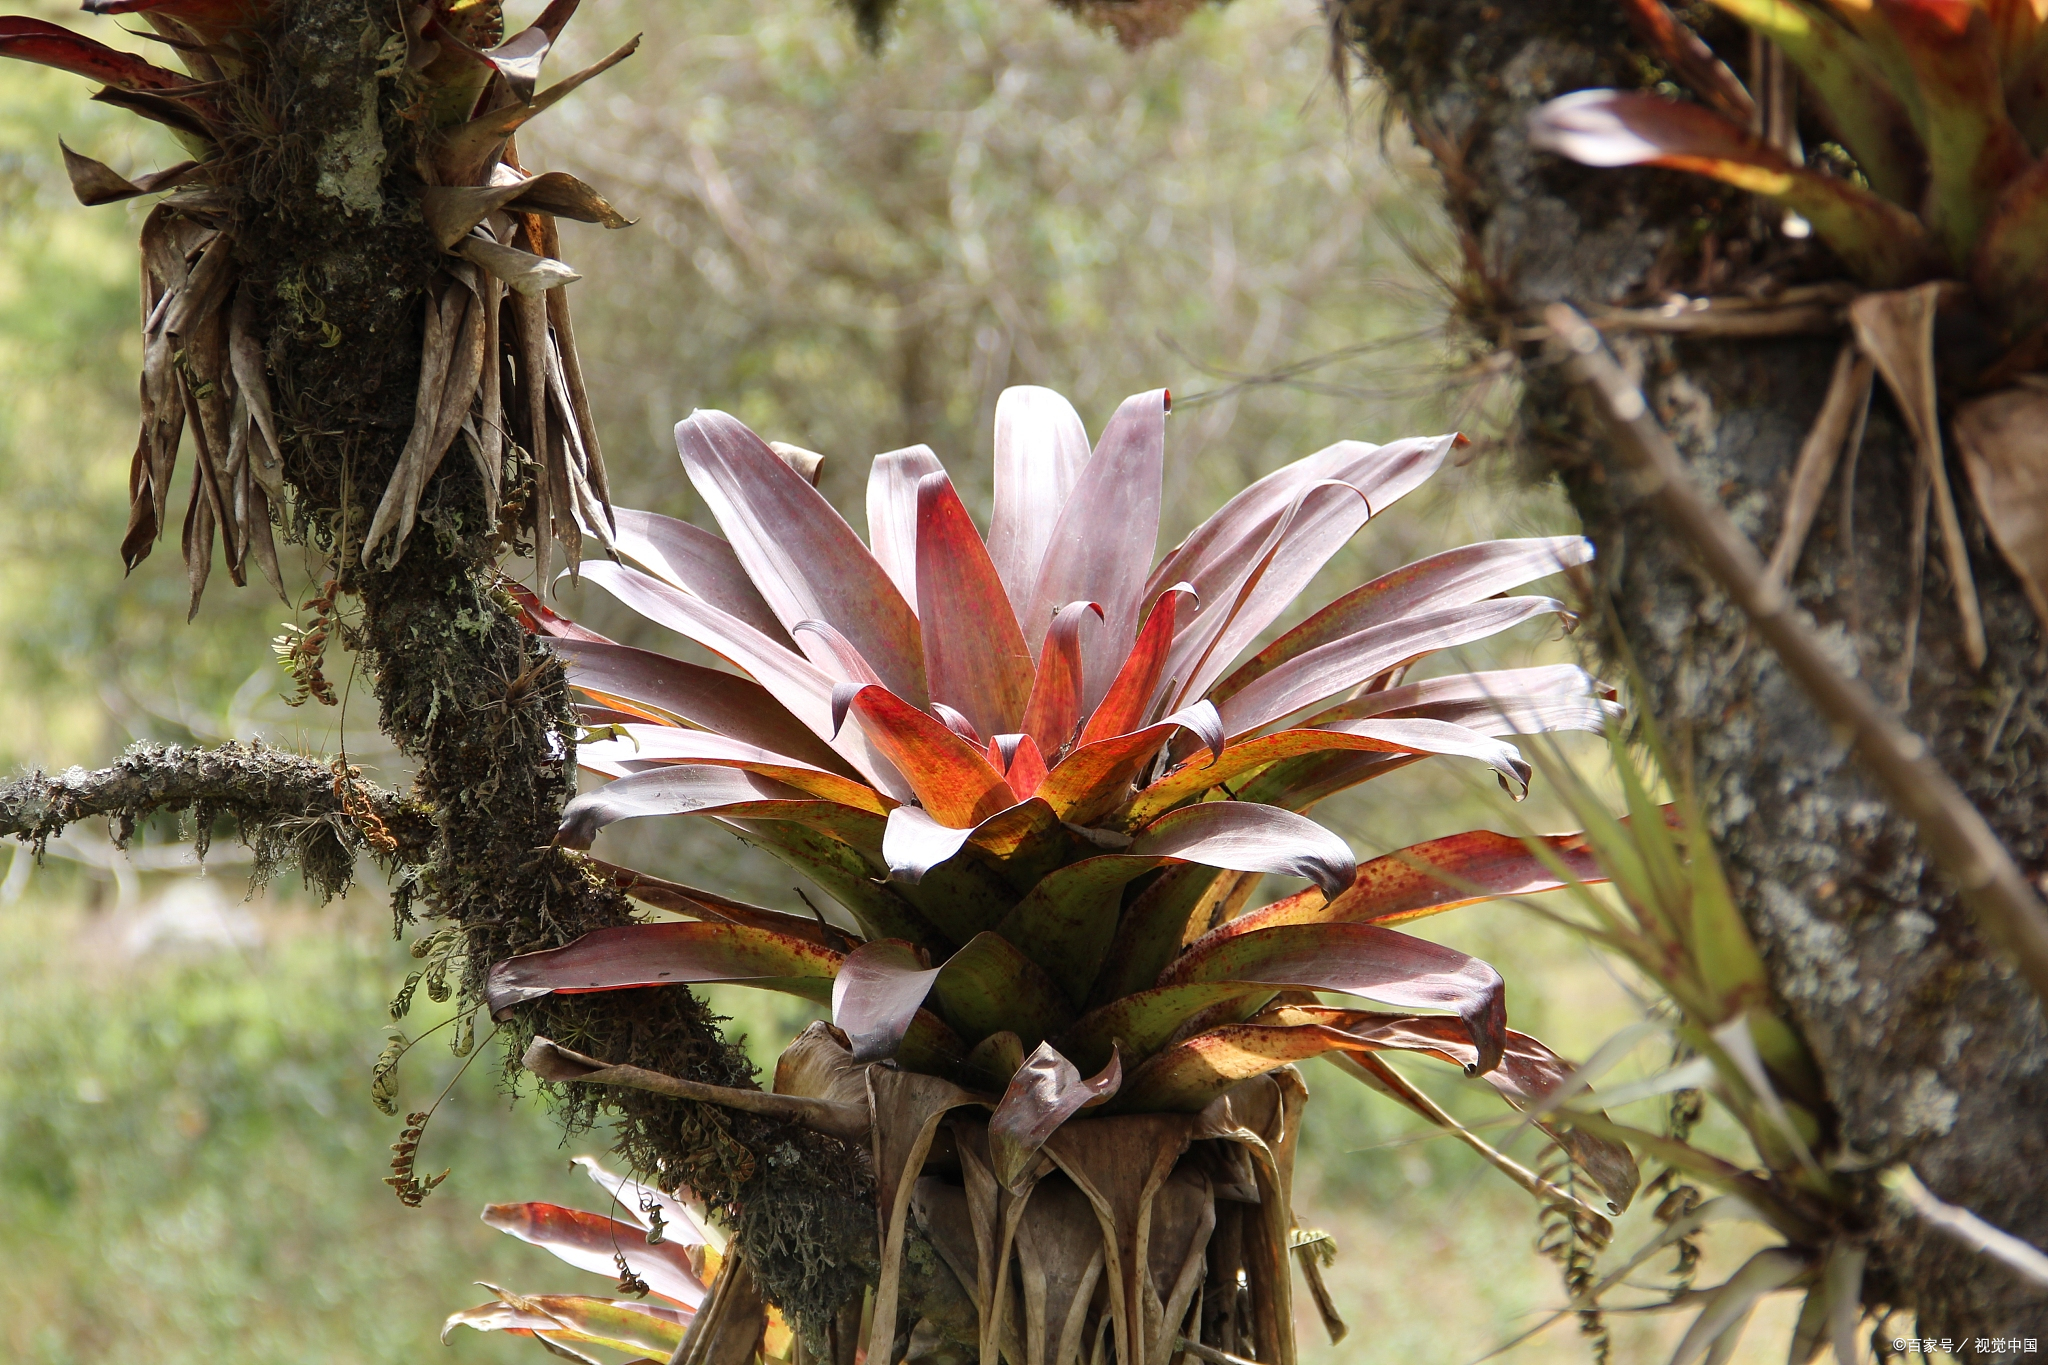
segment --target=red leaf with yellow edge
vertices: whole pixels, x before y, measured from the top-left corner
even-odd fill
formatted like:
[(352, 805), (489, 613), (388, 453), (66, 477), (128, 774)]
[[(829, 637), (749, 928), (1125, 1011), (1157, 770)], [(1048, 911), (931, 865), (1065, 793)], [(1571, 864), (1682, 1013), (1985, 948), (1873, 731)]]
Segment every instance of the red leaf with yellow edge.
[(20, 16), (0, 16), (0, 55), (41, 64), (113, 86), (136, 90), (173, 93), (194, 84), (190, 77), (156, 66), (133, 54), (123, 52), (49, 22)]
[(564, 664), (570, 685), (614, 709), (632, 711), (658, 723), (686, 722), (851, 778), (858, 772), (759, 684), (735, 674), (604, 641), (558, 638), (550, 646)]
[(804, 620), (828, 621), (846, 634), (892, 692), (918, 706), (928, 700), (920, 634), (916, 615), (868, 548), (817, 490), (738, 420), (722, 412), (701, 409), (676, 427), (676, 440), (687, 474), (712, 512), (751, 579), (787, 630)]
[(1088, 614), (1092, 612), (1098, 624), (1091, 634), (1099, 643), (1102, 635), (1103, 610), (1097, 603), (1077, 601), (1062, 606), (1054, 617), (1040, 647), (1035, 677), (1022, 722), (1022, 730), (1034, 737), (1043, 755), (1056, 756), (1077, 740), (1086, 714), (1081, 706), (1084, 682), (1082, 636)]
[(657, 1356), (672, 1353), (686, 1333), (693, 1311), (656, 1304), (579, 1295), (515, 1295), (488, 1285), (503, 1296), (499, 1301), (451, 1314), (441, 1331), (444, 1344), (454, 1327), (467, 1326), (477, 1330), (539, 1336), (546, 1340), (591, 1344)]
[(795, 821), (863, 847), (880, 845), (883, 820), (873, 812), (810, 796), (806, 791), (768, 777), (728, 767), (663, 765), (622, 777), (572, 800), (564, 810), (556, 841), (571, 848), (588, 848), (598, 832), (618, 820), (665, 815), (696, 815)]
[(485, 995), (494, 1017), (522, 1002), (555, 993), (576, 993), (677, 984), (744, 982), (829, 1003), (842, 955), (815, 943), (751, 926), (713, 922), (675, 922), (619, 926), (591, 931), (564, 947), (516, 956), (492, 965)]
[(1101, 1104), (1115, 1095), (1123, 1080), (1121, 1058), (1114, 1053), (1099, 1074), (1084, 1079), (1075, 1065), (1048, 1043), (1040, 1043), (1017, 1070), (990, 1118), (988, 1132), (991, 1161), (996, 1179), (1014, 1191), (1051, 1133), (1079, 1110)]
[(840, 965), (832, 986), (832, 1017), (834, 1025), (849, 1037), (853, 1061), (861, 1063), (889, 1058), (896, 1053), (940, 970), (926, 967), (914, 946), (902, 940), (890, 939), (867, 943), (851, 952)]
[(1821, 117), (1849, 150), (1874, 190), (1889, 201), (1910, 208), (1918, 208), (1926, 179), (1925, 154), (1900, 93), (1894, 91), (1876, 54), (1841, 22), (1805, 0), (1711, 0), (1783, 51), (1820, 104)]
[(979, 534), (948, 478), (942, 472), (926, 475), (917, 485), (916, 599), (931, 697), (959, 709), (980, 734), (991, 736), (1018, 732), (1036, 680), (1033, 662), (1000, 579)]
[(736, 768), (781, 782), (811, 796), (882, 816), (896, 805), (864, 783), (723, 734), (668, 725), (629, 723), (616, 727), (625, 733), (616, 738), (586, 742), (578, 748), (579, 762), (604, 770), (606, 764), (670, 764)]
[(901, 773), (928, 814), (941, 825), (957, 829), (971, 828), (986, 818), (1017, 803), (1016, 796), (985, 756), (939, 721), (901, 699), (885, 687), (869, 685), (855, 692), (847, 705), (871, 743)]
[(1436, 1008), (1456, 1012), (1477, 1049), (1479, 1070), (1489, 1070), (1499, 1061), (1505, 1033), (1505, 988), (1499, 973), (1486, 963), (1450, 948), (1374, 925), (1350, 923), (1322, 923), (1272, 927), (1205, 942), (1181, 955), (1160, 975), (1159, 986), (1201, 982), (1241, 982), (1295, 989), (1338, 991), (1406, 1008)]
[(1647, 94), (1587, 89), (1550, 101), (1530, 114), (1531, 145), (1589, 165), (1605, 167), (1652, 165), (1704, 175), (1774, 200), (1804, 216), (1858, 277), (1873, 285), (1892, 289), (1926, 277), (1937, 269), (1936, 254), (1918, 219), (1906, 210), (1848, 182), (1796, 167), (1778, 150), (1707, 109)]
[(1205, 699), (1145, 728), (1078, 747), (1054, 766), (1036, 792), (1068, 823), (1087, 825), (1123, 804), (1131, 784), (1178, 730), (1186, 730), (1209, 749), (1208, 759), (1214, 763), (1224, 751), (1222, 724), (1215, 707)]
[(1021, 801), (1029, 800), (1037, 791), (1049, 771), (1036, 741), (1028, 733), (997, 736), (989, 742), (988, 756), (992, 766), (997, 766)]
[(1157, 595), (1135, 642), (1104, 699), (1090, 715), (1080, 740), (1083, 746), (1139, 729), (1159, 685), (1174, 638), (1179, 597), (1195, 597), (1194, 589), (1186, 583), (1178, 583)]
[[(1201, 949), (1222, 940), (1281, 925), (1350, 922), (1392, 926), (1493, 898), (1538, 894), (1568, 885), (1524, 840), (1481, 829), (1420, 843), (1362, 864), (1350, 886), (1334, 899), (1325, 900), (1319, 892), (1305, 892), (1276, 902), (1221, 925), (1193, 947)], [(1582, 835), (1543, 836), (1538, 843), (1584, 883), (1604, 882), (1605, 876)]]
[(1430, 556), (1387, 573), (1341, 596), (1253, 656), (1208, 692), (1219, 704), (1277, 666), (1305, 652), (1375, 626), (1484, 600), (1504, 591), (1591, 560), (1594, 547), (1582, 536), (1485, 541)]
[(515, 581), (501, 578), (498, 586), (514, 599), (520, 623), (529, 633), (552, 639), (562, 639), (613, 645), (615, 641), (589, 629), (547, 607), (536, 593)]
[(1133, 799), (1125, 818), (1133, 824), (1149, 820), (1241, 775), (1286, 758), (1331, 751), (1459, 756), (1486, 763), (1519, 791), (1526, 791), (1531, 769), (1515, 747), (1461, 726), (1433, 719), (1339, 720), (1326, 728), (1286, 730), (1233, 744), (1211, 765), (1189, 763), (1148, 787)]
[(632, 1224), (593, 1213), (540, 1202), (486, 1205), (481, 1218), (489, 1226), (548, 1251), (574, 1266), (616, 1279), (619, 1274), (616, 1258), (623, 1254), (629, 1267), (647, 1283), (651, 1292), (693, 1309), (702, 1304), (708, 1290), (689, 1268), (689, 1249), (678, 1243), (648, 1244), (644, 1231)]

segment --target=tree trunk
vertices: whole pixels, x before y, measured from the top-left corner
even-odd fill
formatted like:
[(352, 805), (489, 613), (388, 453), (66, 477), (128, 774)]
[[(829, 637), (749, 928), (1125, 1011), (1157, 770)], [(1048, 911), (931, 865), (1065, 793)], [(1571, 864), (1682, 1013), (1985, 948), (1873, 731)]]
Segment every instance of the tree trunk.
[[(521, 628), (495, 575), (510, 533), (488, 523), (482, 479), (467, 459), (449, 458), (428, 488), (417, 526), (393, 570), (363, 568), (361, 539), (412, 427), (427, 289), (444, 260), (418, 213), (420, 124), (403, 116), (408, 96), (388, 61), (394, 9), (365, 0), (293, 0), (278, 15), (272, 68), (257, 79), (276, 134), (256, 146), (240, 186), (238, 261), (258, 293), (295, 507), (291, 531), (334, 559), (329, 571), (363, 603), (362, 638), (384, 729), (418, 767), (414, 793), (433, 813), (436, 835), (413, 902), (466, 937), (468, 999), (477, 1000), (491, 962), (629, 920), (628, 903), (553, 844), (561, 806), (574, 792), (575, 721), (559, 664)], [(619, 1151), (666, 1186), (682, 1184), (736, 1216), (738, 1239), (773, 1300), (818, 1324), (875, 1272), (874, 1221), (859, 1154), (832, 1138), (698, 1103), (628, 1091), (605, 1099), (622, 1117)], [(521, 1013), (507, 1056), (513, 1066), (534, 1030), (606, 1059), (725, 1085), (751, 1086), (751, 1067), (685, 987), (564, 999)], [(562, 1101), (572, 1126), (596, 1118), (595, 1091), (568, 1091)]]
[[(2038, 1245), (2048, 1244), (2048, 1042), (2041, 1001), (1984, 940), (1914, 837), (1832, 730), (1654, 514), (1607, 477), (1609, 455), (1558, 373), (1535, 362), (1527, 369), (1514, 435), (1524, 452), (1560, 473), (1599, 551), (1599, 579), (1642, 676), (1643, 703), (1690, 761), (1692, 779), (1778, 992), (1823, 1067), (1842, 1148), (1872, 1169), (1853, 1178), (1874, 1249), (1865, 1302), (1918, 1314), (1920, 1336), (1953, 1337), (1971, 1357), (1976, 1337), (2040, 1336), (2048, 1295), (1891, 1206), (1873, 1180), (1874, 1169), (1905, 1159), (1935, 1192)], [(1345, 0), (1341, 16), (1442, 168), (1447, 202), (1477, 277), (1467, 319), (1489, 342), (1559, 298), (1583, 306), (1656, 303), (1666, 292), (1725, 293), (1764, 279), (1783, 286), (1840, 276), (1821, 248), (1780, 238), (1742, 197), (1676, 173), (1587, 170), (1530, 150), (1525, 115), (1540, 101), (1581, 87), (1641, 85), (1650, 60), (1627, 47), (1623, 11), (1609, 0), (1503, 6), (1483, 0)], [(1961, 468), (1952, 468), (1992, 649), (1982, 671), (1968, 667), (1935, 529), (1913, 526), (1914, 447), (1880, 385), (1848, 500), (1832, 489), (1791, 584), (1800, 601), (1882, 698), (1895, 701), (2033, 876), (2048, 868), (2048, 676), (2039, 624), (1971, 509)], [(1615, 344), (1699, 476), (1766, 551), (1776, 537), (1789, 477), (1844, 335), (1755, 340), (1618, 337)]]

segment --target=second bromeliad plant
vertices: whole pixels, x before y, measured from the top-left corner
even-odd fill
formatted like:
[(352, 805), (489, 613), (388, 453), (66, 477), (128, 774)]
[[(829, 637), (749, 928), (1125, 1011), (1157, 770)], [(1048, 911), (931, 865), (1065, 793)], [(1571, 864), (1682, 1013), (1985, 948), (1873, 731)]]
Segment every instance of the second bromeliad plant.
[[(1459, 437), (1332, 445), (1246, 488), (1156, 564), (1168, 394), (1128, 398), (1091, 449), (1074, 408), (1049, 389), (1014, 388), (997, 405), (994, 520), (984, 541), (934, 455), (921, 445), (874, 460), (865, 544), (792, 462), (726, 414), (700, 411), (676, 429), (685, 471), (727, 535), (620, 508), (615, 543), (639, 568), (599, 560), (583, 576), (740, 670), (703, 667), (611, 642), (526, 599), (530, 627), (552, 637), (596, 731), (578, 762), (613, 779), (569, 806), (560, 840), (586, 849), (604, 826), (631, 817), (686, 814), (718, 820), (799, 870), (843, 905), (857, 933), (592, 861), (593, 872), (682, 919), (599, 930), (561, 948), (497, 963), (488, 986), (496, 1014), (548, 993), (738, 981), (831, 1003), (833, 1026), (815, 1025), (784, 1051), (772, 1097), (665, 1078), (535, 1040), (526, 1063), (546, 1080), (635, 1085), (771, 1112), (869, 1145), (885, 1266), (866, 1333), (870, 1362), (898, 1357), (897, 1263), (912, 1210), (980, 1308), (982, 1360), (1167, 1362), (1181, 1337), (1269, 1362), (1293, 1359), (1288, 1262), (1292, 1155), (1306, 1092), (1291, 1062), (1341, 1051), (1364, 1079), (1441, 1123), (1449, 1119), (1374, 1053), (1423, 1052), (1487, 1079), (1512, 1105), (1532, 1107), (1570, 1071), (1545, 1045), (1507, 1028), (1504, 983), (1488, 964), (1390, 927), (1489, 895), (1534, 891), (1597, 875), (1577, 842), (1461, 833), (1358, 866), (1344, 842), (1302, 813), (1326, 797), (1434, 754), (1477, 759), (1519, 788), (1530, 769), (1502, 735), (1603, 727), (1616, 709), (1587, 674), (1567, 665), (1403, 681), (1419, 660), (1565, 610), (1555, 599), (1503, 593), (1590, 557), (1580, 537), (1494, 541), (1444, 552), (1353, 589), (1241, 661), (1364, 523), (1434, 474)], [(1551, 1123), (1548, 1130), (1613, 1210), (1627, 1206), (1639, 1177), (1624, 1146)], [(761, 1327), (737, 1270), (700, 1320), (734, 1344)], [(1492, 1152), (1500, 1168), (1601, 1236), (1600, 1211)], [(1308, 880), (1310, 888), (1245, 914), (1266, 874)], [(1360, 996), (1392, 1011), (1327, 1007), (1313, 992)]]

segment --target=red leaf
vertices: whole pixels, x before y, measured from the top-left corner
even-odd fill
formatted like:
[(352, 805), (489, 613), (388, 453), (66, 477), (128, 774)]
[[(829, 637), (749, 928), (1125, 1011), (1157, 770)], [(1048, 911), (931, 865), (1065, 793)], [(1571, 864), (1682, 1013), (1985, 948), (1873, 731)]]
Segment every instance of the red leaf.
[(752, 926), (714, 922), (668, 922), (612, 927), (589, 932), (564, 947), (516, 956), (492, 965), (485, 998), (496, 1018), (518, 1003), (555, 993), (575, 993), (678, 984), (747, 982), (827, 1002), (843, 956), (816, 943)]
[(46, 21), (18, 16), (0, 16), (0, 56), (35, 62), (113, 86), (136, 90), (174, 93), (193, 84), (189, 78)]
[(1179, 597), (1195, 597), (1193, 588), (1185, 583), (1177, 583), (1156, 597), (1133, 647), (1104, 698), (1091, 714), (1079, 742), (1083, 746), (1139, 729), (1161, 682), (1174, 637)]
[(1050, 1134), (1080, 1109), (1104, 1103), (1116, 1094), (1123, 1080), (1121, 1056), (1113, 1052), (1108, 1064), (1096, 1076), (1084, 1079), (1075, 1066), (1048, 1043), (1040, 1043), (1014, 1075), (989, 1121), (988, 1138), (995, 1177), (1014, 1190)]
[[(1420, 843), (1362, 864), (1348, 887), (1332, 900), (1310, 891), (1278, 901), (1219, 926), (1189, 950), (1204, 949), (1217, 942), (1280, 925), (1344, 922), (1395, 925), (1492, 898), (1536, 894), (1566, 886), (1525, 841), (1482, 829)], [(1544, 836), (1539, 842), (1581, 881), (1591, 883), (1606, 880), (1582, 835)]]
[(1776, 200), (1804, 216), (1859, 277), (1879, 287), (1896, 287), (1924, 277), (1935, 267), (1933, 253), (1918, 220), (1902, 208), (1848, 182), (1794, 166), (1776, 149), (1704, 107), (1637, 93), (1587, 89), (1550, 101), (1530, 114), (1530, 144), (1595, 167), (1653, 165), (1705, 175)]
[(1034, 664), (989, 554), (949, 479), (942, 472), (926, 475), (917, 485), (916, 598), (929, 686), (933, 699), (958, 708), (982, 736), (1017, 732), (1033, 689)]
[(994, 511), (987, 540), (988, 552), (1034, 655), (1043, 636), (1029, 616), (1047, 546), (1069, 497), (1091, 454), (1085, 428), (1069, 401), (1051, 389), (1033, 386), (1005, 388), (996, 405), (994, 439)]
[(557, 613), (545, 605), (537, 594), (519, 583), (506, 579), (499, 584), (516, 602), (521, 626), (530, 633), (550, 638), (582, 641), (611, 645), (617, 643)]
[(1021, 801), (1027, 801), (1035, 794), (1047, 775), (1048, 770), (1038, 745), (1029, 734), (998, 735), (990, 744), (991, 764), (998, 758), (1003, 758), (1002, 769), (1006, 780)]
[(1740, 123), (1748, 123), (1756, 114), (1755, 103), (1742, 83), (1694, 31), (1681, 22), (1663, 0), (1626, 0), (1625, 11), (1632, 29), (1689, 88), (1724, 115)]
[(1048, 540), (1030, 608), (1019, 616), (1028, 644), (1038, 621), (1049, 621), (1061, 604), (1082, 600), (1100, 603), (1110, 649), (1085, 659), (1081, 709), (1085, 714), (1105, 692), (1136, 634), (1144, 587), (1157, 545), (1162, 487), (1165, 423), (1171, 399), (1163, 388), (1127, 398), (1110, 421), (1070, 493)]
[(1055, 616), (1039, 650), (1036, 676), (1022, 722), (1022, 730), (1034, 737), (1043, 755), (1058, 756), (1077, 738), (1085, 714), (1082, 708), (1083, 672), (1081, 633), (1088, 611), (1101, 620), (1104, 611), (1097, 603), (1083, 601), (1066, 603)]
[(1157, 983), (1162, 986), (1205, 981), (1254, 983), (1292, 989), (1339, 991), (1407, 1008), (1439, 1008), (1458, 1013), (1478, 1051), (1478, 1070), (1489, 1070), (1499, 1062), (1506, 1032), (1504, 983), (1492, 966), (1458, 951), (1374, 925), (1350, 923), (1288, 924), (1205, 941), (1171, 962)]
[(941, 464), (928, 447), (919, 445), (877, 455), (871, 465), (866, 501), (870, 551), (908, 602), (916, 603), (918, 482), (927, 475), (944, 472)]
[(873, 745), (903, 774), (926, 812), (940, 824), (957, 829), (968, 828), (1017, 802), (1017, 798), (1000, 775), (977, 749), (931, 716), (908, 704), (885, 687), (864, 686), (851, 697), (850, 708)]
[(630, 1268), (646, 1282), (652, 1292), (693, 1309), (701, 1305), (708, 1290), (689, 1268), (688, 1248), (679, 1243), (648, 1244), (642, 1228), (598, 1214), (537, 1202), (487, 1205), (481, 1217), (486, 1224), (530, 1244), (544, 1248), (571, 1265), (616, 1279), (619, 1274), (615, 1257), (624, 1255)]
[(894, 1057), (940, 970), (924, 966), (914, 946), (902, 940), (891, 939), (867, 943), (851, 952), (840, 965), (832, 987), (832, 1020), (850, 1039), (853, 1060), (859, 1064)]
[(921, 706), (928, 698), (918, 623), (901, 593), (856, 534), (816, 489), (739, 421), (718, 411), (700, 410), (676, 427), (676, 439), (687, 473), (731, 542), (732, 548), (778, 619), (791, 631), (800, 620), (825, 620), (844, 632), (895, 694)]
[(1064, 822), (1087, 825), (1124, 803), (1131, 783), (1178, 730), (1186, 730), (1208, 749), (1211, 762), (1223, 751), (1222, 723), (1213, 706), (1205, 699), (1150, 726), (1078, 747), (1055, 765), (1035, 794), (1052, 806)]

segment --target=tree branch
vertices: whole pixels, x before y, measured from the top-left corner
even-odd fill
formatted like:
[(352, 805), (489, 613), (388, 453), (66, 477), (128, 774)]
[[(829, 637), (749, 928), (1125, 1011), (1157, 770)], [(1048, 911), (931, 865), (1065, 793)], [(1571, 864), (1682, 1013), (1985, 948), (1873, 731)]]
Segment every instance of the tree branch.
[(1639, 491), (1653, 502), (1744, 612), (1828, 720), (1850, 731), (1865, 764), (1902, 814), (1914, 822), (1935, 860), (1953, 880), (1988, 935), (2010, 953), (2043, 1001), (2048, 1003), (2048, 910), (1986, 820), (1934, 758), (1926, 743), (1885, 709), (1865, 684), (1838, 669), (1782, 584), (1723, 508), (1700, 493), (1677, 449), (1593, 327), (1567, 304), (1548, 307), (1546, 318), (1571, 377), (1588, 392), (1623, 461), (1636, 476)]
[(72, 823), (100, 816), (117, 821), (116, 842), (124, 842), (136, 821), (159, 812), (194, 808), (235, 816), (247, 832), (257, 827), (321, 824), (331, 827), (349, 849), (365, 843), (376, 853), (408, 864), (425, 862), (435, 833), (425, 810), (394, 792), (365, 783), (355, 771), (256, 742), (233, 742), (211, 750), (143, 741), (131, 747), (113, 766), (91, 771), (75, 767), (54, 775), (38, 770), (0, 785), (0, 835), (12, 835), (38, 847)]

